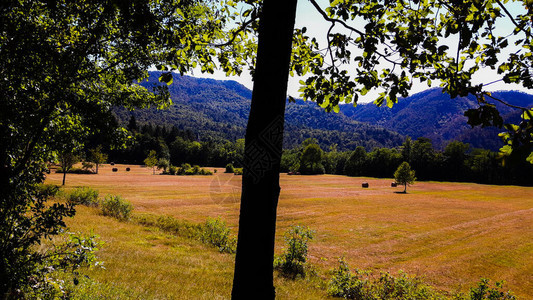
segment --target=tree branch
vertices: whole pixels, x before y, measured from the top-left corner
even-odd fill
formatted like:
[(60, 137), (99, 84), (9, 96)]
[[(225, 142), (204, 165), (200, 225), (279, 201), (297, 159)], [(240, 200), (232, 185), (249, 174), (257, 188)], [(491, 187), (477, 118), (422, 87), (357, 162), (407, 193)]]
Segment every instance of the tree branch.
[(341, 20), (330, 18), (326, 13), (318, 4), (315, 0), (309, 0), (311, 3), (315, 8), (323, 17), (326, 20), (330, 22), (337, 23), (339, 23), (345, 27), (345, 28), (357, 33), (362, 36), (366, 35), (361, 31), (351, 26), (350, 26), (343, 21)]
[(527, 35), (526, 36), (530, 38), (531, 36), (531, 34), (526, 31), (523, 27), (518, 24), (512, 15), (507, 9), (503, 3), (499, 0), (495, 0), (496, 3), (502, 8), (509, 18), (513, 24), (523, 32)]
[(494, 100), (501, 103), (502, 104), (509, 107), (522, 110), (523, 111), (529, 110), (529, 108), (513, 105), (506, 102), (502, 100), (495, 97), (488, 93), (485, 93), (483, 94)]

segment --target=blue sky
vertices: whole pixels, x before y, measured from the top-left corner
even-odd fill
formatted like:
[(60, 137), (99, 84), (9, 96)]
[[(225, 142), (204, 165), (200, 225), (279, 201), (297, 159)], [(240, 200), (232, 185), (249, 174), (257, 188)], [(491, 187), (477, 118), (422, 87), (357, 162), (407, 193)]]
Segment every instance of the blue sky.
[[(308, 35), (316, 37), (321, 46), (326, 44), (325, 39), (327, 31), (329, 25), (307, 0), (299, 0), (296, 21), (296, 27), (300, 28), (305, 26), (308, 30)], [(253, 84), (250, 75), (244, 71), (240, 77), (226, 77), (224, 73), (220, 72), (216, 72), (212, 75), (195, 72), (192, 76), (211, 78), (222, 80), (234, 80), (239, 82), (252, 90)], [(498, 79), (496, 72), (488, 69), (478, 73), (482, 74), (475, 79), (476, 83), (487, 83), (492, 82)], [(299, 87), (299, 82), (302, 78), (295, 77), (289, 79), (288, 94), (299, 99), (299, 94), (297, 91)], [(500, 82), (487, 87), (488, 90), (518, 90), (527, 91), (517, 85), (511, 85)], [(502, 35), (506, 35), (512, 31), (512, 23), (509, 21), (497, 24), (497, 29)], [(520, 3), (511, 3), (509, 9), (513, 15), (523, 13), (524, 9)], [(414, 93), (428, 89), (427, 84), (421, 84), (415, 81), (413, 86), (412, 93)], [(368, 94), (359, 100), (361, 102), (370, 102), (374, 100), (379, 91), (375, 91)], [(330, 1), (318, 0), (322, 7), (326, 7)], [(449, 44), (451, 50), (456, 42), (450, 39)], [(433, 86), (438, 86), (438, 83), (434, 83)]]

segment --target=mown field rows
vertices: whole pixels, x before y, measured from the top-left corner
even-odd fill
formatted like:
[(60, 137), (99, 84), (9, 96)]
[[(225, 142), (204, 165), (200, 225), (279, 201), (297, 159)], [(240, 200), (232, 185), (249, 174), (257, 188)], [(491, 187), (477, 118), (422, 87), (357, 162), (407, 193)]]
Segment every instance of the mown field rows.
[[(330, 175), (310, 176), (290, 176), (283, 174), (281, 178), (281, 193), (278, 212), (277, 252), (281, 252), (283, 232), (291, 225), (298, 224), (306, 225), (316, 232), (309, 251), (310, 262), (323, 272), (337, 266), (337, 259), (342, 256), (354, 268), (396, 273), (400, 270), (423, 277), (425, 281), (439, 289), (452, 292), (459, 290), (465, 291), (483, 277), (506, 281), (506, 287), (526, 299), (533, 294), (533, 187), (496, 186), (462, 183), (419, 182), (408, 188), (408, 194), (397, 193), (404, 187), (390, 188), (391, 179), (356, 178)], [(196, 243), (129, 223), (121, 223), (99, 215), (96, 209), (80, 207), (78, 215), (68, 222), (72, 230), (95, 231), (106, 243), (100, 255), (106, 264), (106, 271), (93, 271), (95, 277), (105, 281), (135, 282), (140, 293), (169, 297), (214, 299), (228, 297), (231, 285), (233, 256), (219, 253)], [(176, 176), (152, 175), (150, 169), (132, 165), (129, 173), (121, 164), (115, 174), (109, 166), (101, 167), (99, 175), (67, 175), (67, 189), (77, 186), (89, 186), (99, 190), (101, 195), (119, 194), (134, 204), (136, 213), (144, 212), (169, 216), (193, 222), (204, 222), (207, 217), (222, 217), (237, 233), (240, 187), (240, 176), (222, 173), (222, 168), (212, 176)], [(310, 299), (325, 297), (324, 293), (314, 287), (315, 283), (307, 281), (298, 284), (277, 278), (279, 299), (292, 298)], [(61, 174), (49, 174), (47, 183), (60, 184)], [(366, 189), (360, 188), (364, 180), (371, 186)]]

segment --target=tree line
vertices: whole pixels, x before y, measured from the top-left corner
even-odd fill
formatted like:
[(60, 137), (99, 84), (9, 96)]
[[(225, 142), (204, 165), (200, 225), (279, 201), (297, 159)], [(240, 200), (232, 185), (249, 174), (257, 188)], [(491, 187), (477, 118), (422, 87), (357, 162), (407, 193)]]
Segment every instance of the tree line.
[(326, 151), (322, 150), (315, 140), (308, 139), (299, 147), (283, 151), (281, 163), (281, 170), (285, 172), (299, 172), (303, 174), (335, 174), (353, 176), (365, 176), (383, 178), (391, 177), (400, 164), (405, 161), (415, 170), (419, 180), (470, 182), (490, 184), (504, 184), (531, 185), (533, 177), (533, 166), (525, 160), (527, 153), (517, 153), (513, 156), (503, 159), (499, 153), (484, 149), (472, 149), (469, 144), (458, 141), (453, 141), (447, 144), (443, 151), (437, 151), (429, 138), (419, 138), (413, 141), (409, 136), (399, 148), (375, 148), (369, 152), (362, 146), (357, 147), (352, 151), (337, 151), (335, 145)]
[[(188, 163), (194, 165), (222, 167), (230, 163), (237, 167), (242, 167), (241, 163), (243, 159), (244, 149), (244, 139), (238, 139), (234, 142), (219, 138), (201, 137), (189, 129), (184, 130), (173, 126), (154, 125), (150, 123), (142, 124), (138, 124), (134, 116), (131, 117), (126, 127), (133, 137), (126, 147), (118, 149), (107, 148), (109, 162), (133, 164), (143, 164), (151, 151), (155, 151), (158, 160), (167, 160), (171, 165), (178, 166)], [(95, 147), (94, 144), (89, 147)]]
[[(504, 184), (531, 185), (533, 177), (533, 166), (524, 159), (526, 153), (504, 158), (500, 157), (499, 153), (484, 149), (473, 148), (468, 144), (458, 141), (449, 142), (442, 151), (437, 150), (429, 138), (412, 139), (408, 137), (399, 148), (375, 147), (371, 151), (362, 146), (346, 151), (338, 151), (335, 144), (324, 150), (316, 139), (308, 138), (297, 147), (283, 150), (281, 161), (281, 172), (307, 174), (330, 174), (390, 178), (402, 162), (407, 162), (416, 172), (418, 180), (469, 182), (489, 184)], [(244, 151), (244, 138), (233, 141), (218, 138), (200, 137), (190, 129), (184, 130), (177, 128), (148, 123), (139, 125), (132, 115), (127, 127), (134, 138), (125, 149), (107, 149), (108, 161), (117, 163), (142, 164), (151, 151), (155, 151), (157, 159), (166, 160), (172, 165), (178, 166), (186, 164), (216, 167), (224, 167), (228, 164), (238, 167), (242, 167)], [(86, 156), (90, 157), (92, 155), (88, 149)]]

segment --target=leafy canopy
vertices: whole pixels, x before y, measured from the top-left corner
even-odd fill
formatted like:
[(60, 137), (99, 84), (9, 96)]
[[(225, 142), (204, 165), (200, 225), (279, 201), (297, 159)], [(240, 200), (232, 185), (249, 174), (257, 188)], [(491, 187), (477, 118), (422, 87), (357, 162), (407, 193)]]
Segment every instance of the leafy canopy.
[[(531, 29), (532, 22), (530, 6), (526, 0), (441, 1), (437, 0), (330, 0), (328, 6), (323, 8), (314, 0), (308, 0), (329, 24), (326, 45), (319, 45), (317, 39), (308, 35), (305, 27), (295, 31), (291, 74), (307, 77), (301, 83), (301, 98), (314, 101), (328, 111), (339, 112), (339, 103), (357, 103), (358, 99), (373, 90), (380, 91), (374, 102), (379, 106), (385, 104), (391, 108), (397, 102), (399, 96), (406, 97), (416, 81), (432, 86), (435, 81), (452, 97), (473, 95), (478, 99), (479, 107), (465, 112), (471, 126), (503, 126), (503, 120), (494, 104), (498, 102), (507, 103), (492, 96), (486, 89), (492, 83), (501, 81), (520, 85), (527, 89), (533, 88), (532, 69), (533, 57), (531, 51), (533, 44)], [(518, 125), (505, 125), (508, 132), (501, 135), (508, 145), (501, 149), (503, 155), (510, 155), (514, 149), (522, 148), (531, 149), (533, 137), (533, 108), (515, 106), (522, 114), (522, 123)], [(475, 79), (488, 70), (494, 70), (495, 76), (491, 82), (474, 83)], [(533, 163), (533, 153), (527, 159)], [(511, 26), (500, 26), (507, 21)]]
[[(220, 68), (229, 73), (240, 73), (253, 46), (241, 37), (224, 31), (225, 26), (236, 19), (231, 9), (237, 5), (232, 1), (220, 2), (197, 0), (172, 1), (66, 0), (7, 0), (0, 2), (0, 140), (0, 249), (0, 294), (10, 298), (19, 298), (23, 285), (39, 277), (45, 255), (35, 251), (43, 239), (58, 234), (65, 225), (63, 218), (74, 215), (74, 207), (69, 204), (48, 204), (49, 195), (38, 192), (37, 185), (43, 181), (48, 162), (54, 162), (59, 154), (82, 148), (89, 134), (98, 134), (103, 128), (113, 126), (111, 108), (121, 106), (129, 108), (154, 106), (162, 108), (171, 104), (166, 86), (155, 85), (146, 88), (136, 84), (148, 76), (147, 70), (154, 65), (161, 70), (175, 70), (183, 73), (197, 67), (206, 72), (212, 72), (217, 61)], [(127, 137), (125, 129), (115, 128), (116, 144), (121, 145)], [(166, 71), (159, 79), (163, 82), (170, 82), (173, 76)]]

